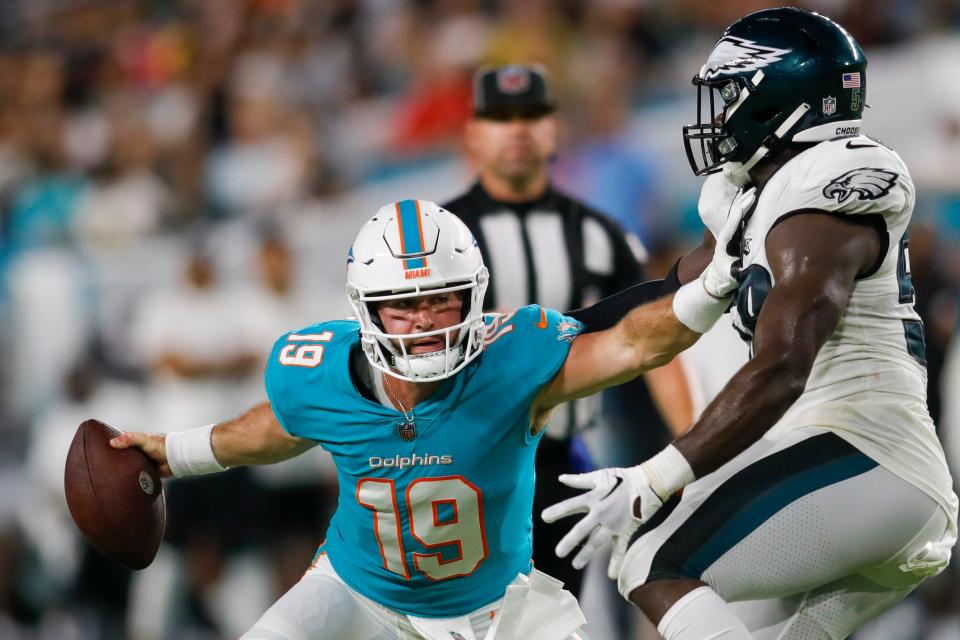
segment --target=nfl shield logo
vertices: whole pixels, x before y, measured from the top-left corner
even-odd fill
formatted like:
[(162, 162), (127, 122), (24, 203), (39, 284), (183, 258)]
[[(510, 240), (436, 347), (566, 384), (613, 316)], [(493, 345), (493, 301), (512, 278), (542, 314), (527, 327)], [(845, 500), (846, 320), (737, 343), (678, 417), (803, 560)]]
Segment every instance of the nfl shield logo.
[(530, 83), (530, 78), (527, 70), (521, 67), (513, 66), (502, 68), (498, 71), (496, 76), (498, 89), (503, 93), (508, 94), (517, 94), (522, 93), (528, 90)]
[(416, 436), (416, 430), (415, 423), (412, 421), (405, 420), (397, 424), (399, 438), (400, 437), (403, 441), (412, 441)]
[(837, 101), (835, 97), (828, 96), (822, 100), (822, 111), (824, 115), (831, 115), (836, 111)]

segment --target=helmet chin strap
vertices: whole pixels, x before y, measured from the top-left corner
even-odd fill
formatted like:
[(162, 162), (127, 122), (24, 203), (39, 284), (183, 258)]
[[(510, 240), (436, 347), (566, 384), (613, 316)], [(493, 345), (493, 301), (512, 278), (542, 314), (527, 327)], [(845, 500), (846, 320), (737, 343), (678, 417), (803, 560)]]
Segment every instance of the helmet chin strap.
[(777, 129), (754, 153), (745, 163), (731, 162), (723, 164), (723, 174), (729, 181), (740, 188), (752, 182), (748, 172), (769, 153), (770, 148), (780, 142), (789, 131), (809, 110), (811, 106), (802, 102)]
[[(726, 162), (722, 168), (722, 173), (727, 180), (738, 187), (742, 187), (750, 183), (749, 170), (744, 163), (734, 162)], [(765, 149), (763, 146), (761, 149)]]
[(446, 349), (433, 353), (414, 355), (409, 355), (404, 358), (391, 354), (391, 366), (403, 375), (413, 379), (432, 378), (453, 369), (460, 361), (463, 348), (461, 346), (454, 348)]

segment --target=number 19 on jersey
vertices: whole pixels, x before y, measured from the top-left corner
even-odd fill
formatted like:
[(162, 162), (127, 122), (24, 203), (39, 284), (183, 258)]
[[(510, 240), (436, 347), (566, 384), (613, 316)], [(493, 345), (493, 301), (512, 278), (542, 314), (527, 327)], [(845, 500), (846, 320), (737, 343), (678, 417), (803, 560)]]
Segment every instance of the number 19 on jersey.
[[(409, 579), (410, 572), (404, 548), (402, 532), (404, 524), (414, 539), (430, 552), (412, 552), (413, 567), (432, 580), (442, 580), (470, 575), (488, 556), (483, 514), (482, 493), (479, 488), (462, 476), (446, 476), (434, 478), (419, 478), (409, 483), (404, 494), (408, 523), (403, 523), (398, 505), (400, 498), (397, 494), (394, 480), (382, 478), (364, 478), (358, 481), (356, 495), (359, 504), (373, 512), (374, 523), (373, 530), (378, 542), (385, 569)], [(443, 547), (454, 547), (455, 553), (446, 558), (439, 550)]]

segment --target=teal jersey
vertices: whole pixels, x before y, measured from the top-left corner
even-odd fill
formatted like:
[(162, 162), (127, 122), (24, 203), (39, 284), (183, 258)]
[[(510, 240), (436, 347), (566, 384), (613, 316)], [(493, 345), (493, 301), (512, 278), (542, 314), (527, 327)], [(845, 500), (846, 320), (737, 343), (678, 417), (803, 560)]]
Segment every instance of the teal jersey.
[(531, 570), (532, 514), (535, 448), (540, 436), (531, 435), (530, 408), (536, 394), (560, 369), (581, 326), (576, 320), (537, 306), (527, 306), (510, 315), (487, 315), (484, 353), (456, 375), (441, 382), (437, 389), (414, 409), (415, 426), (408, 426), (402, 413), (360, 395), (350, 373), (351, 351), (360, 348), (359, 325), (354, 321), (326, 322), (283, 336), (275, 346), (266, 370), (266, 389), (276, 417), (290, 434), (316, 441), (332, 454), (338, 471), (339, 489), (338, 505), (320, 552), (326, 552), (335, 570), (350, 587), (374, 601), (400, 612), (426, 617), (447, 617), (465, 614), (502, 597), (516, 574)]

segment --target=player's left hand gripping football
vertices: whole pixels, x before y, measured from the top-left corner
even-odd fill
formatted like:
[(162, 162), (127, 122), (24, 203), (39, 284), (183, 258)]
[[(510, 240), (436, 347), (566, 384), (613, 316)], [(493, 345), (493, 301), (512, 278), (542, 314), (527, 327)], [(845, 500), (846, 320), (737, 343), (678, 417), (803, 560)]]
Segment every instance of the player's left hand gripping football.
[(162, 434), (153, 434), (138, 432), (127, 432), (110, 440), (110, 445), (117, 449), (123, 449), (131, 447), (138, 447), (149, 457), (158, 464), (160, 472), (163, 477), (169, 477), (173, 475), (167, 460), (166, 449), (166, 436)]
[[(583, 474), (565, 474), (558, 477), (560, 481), (570, 487), (587, 490), (584, 493), (549, 507), (542, 512), (542, 519), (549, 523), (577, 513), (587, 513), (564, 537), (556, 547), (556, 554), (560, 557), (566, 557), (581, 541), (584, 545), (572, 560), (574, 568), (581, 569), (598, 552), (612, 542), (613, 548), (607, 572), (611, 579), (617, 578), (630, 538), (643, 521), (649, 520), (663, 503), (651, 487), (645, 472), (639, 466), (627, 468), (607, 468)], [(639, 498), (640, 518), (634, 516), (634, 506)]]
[(725, 298), (738, 286), (737, 275), (741, 260), (738, 250), (730, 251), (729, 245), (739, 229), (742, 218), (750, 209), (756, 198), (756, 192), (753, 187), (737, 195), (730, 207), (725, 223), (716, 238), (716, 243), (713, 259), (701, 275), (704, 289), (713, 297), (719, 299)]

